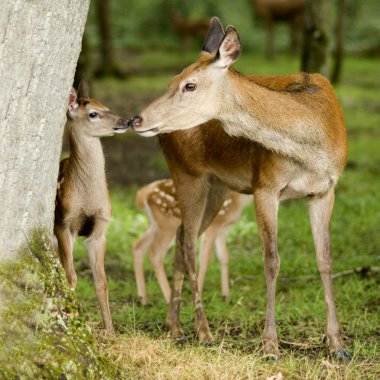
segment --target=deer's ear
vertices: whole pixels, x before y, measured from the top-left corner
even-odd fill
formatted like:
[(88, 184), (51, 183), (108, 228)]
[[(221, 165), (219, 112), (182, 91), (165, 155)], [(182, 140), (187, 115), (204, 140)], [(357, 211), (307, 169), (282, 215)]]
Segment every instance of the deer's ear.
[(239, 57), (241, 52), (241, 45), (239, 36), (237, 32), (234, 27), (228, 26), (223, 40), (220, 45), (219, 50), (219, 55), (215, 63), (221, 67), (226, 68), (233, 64)]
[(89, 87), (87, 80), (84, 78), (82, 78), (79, 84), (78, 89), (78, 98), (89, 98), (89, 92), (90, 94)]
[(68, 108), (70, 112), (72, 112), (78, 107), (77, 98), (77, 93), (75, 89), (73, 88), (71, 88), (68, 101)]
[(213, 17), (211, 20), (209, 30), (204, 43), (202, 50), (203, 51), (207, 52), (215, 56), (217, 53), (221, 43), (224, 37), (224, 30), (222, 25), (220, 21), (217, 17)]

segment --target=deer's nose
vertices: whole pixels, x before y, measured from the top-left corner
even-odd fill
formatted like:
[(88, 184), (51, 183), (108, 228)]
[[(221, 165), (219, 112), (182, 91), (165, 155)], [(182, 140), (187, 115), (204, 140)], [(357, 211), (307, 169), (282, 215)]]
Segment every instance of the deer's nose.
[(117, 123), (117, 125), (121, 127), (125, 127), (127, 128), (131, 127), (130, 121), (126, 119), (122, 118), (120, 118)]
[(136, 127), (140, 126), (143, 120), (140, 116), (134, 116), (131, 121), (132, 125), (132, 127)]

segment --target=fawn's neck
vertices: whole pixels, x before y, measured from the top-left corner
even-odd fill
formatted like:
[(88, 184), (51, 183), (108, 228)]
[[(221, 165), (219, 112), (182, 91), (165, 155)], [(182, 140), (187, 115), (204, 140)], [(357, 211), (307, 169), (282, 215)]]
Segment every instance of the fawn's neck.
[(106, 185), (105, 168), (105, 161), (102, 146), (99, 138), (86, 135), (82, 132), (78, 133), (73, 128), (69, 128), (70, 131), (69, 136), (70, 150), (69, 167), (70, 177), (75, 177), (76, 181), (85, 187), (96, 186), (95, 190)]

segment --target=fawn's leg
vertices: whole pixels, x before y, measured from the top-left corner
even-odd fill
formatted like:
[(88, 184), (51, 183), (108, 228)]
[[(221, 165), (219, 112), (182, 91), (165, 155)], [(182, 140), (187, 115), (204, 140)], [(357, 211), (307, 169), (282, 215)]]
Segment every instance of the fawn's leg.
[(165, 299), (168, 304), (170, 300), (171, 290), (167, 277), (164, 265), (164, 260), (168, 250), (170, 244), (175, 236), (176, 230), (178, 227), (177, 223), (173, 227), (168, 225), (165, 229), (161, 227), (157, 232), (155, 236), (154, 240), (152, 244), (151, 259), (154, 271), (158, 282), (163, 293)]
[(276, 282), (279, 270), (280, 262), (277, 250), (277, 217), (279, 200), (276, 194), (260, 191), (254, 191), (254, 199), (257, 222), (264, 252), (264, 265), (267, 290), (267, 307), (265, 325), (263, 336), (264, 350), (264, 355), (274, 356), (277, 357), (278, 353), (278, 344), (275, 320), (275, 296)]
[(142, 305), (146, 305), (147, 301), (147, 296), (145, 279), (143, 267), (143, 261), (145, 254), (149, 248), (152, 244), (156, 233), (155, 227), (151, 226), (145, 233), (136, 240), (134, 244), (132, 249), (133, 265), (135, 276), (138, 293), (139, 300)]
[(105, 220), (98, 220), (95, 225), (93, 233), (84, 241), (90, 258), (90, 265), (92, 270), (96, 293), (101, 309), (105, 329), (109, 331), (113, 331), (113, 327), (108, 298), (108, 284), (104, 266), (105, 252), (105, 233), (109, 222)]
[(226, 239), (227, 229), (223, 227), (219, 232), (216, 239), (216, 249), (217, 257), (219, 261), (221, 270), (221, 285), (222, 295), (224, 299), (228, 301), (230, 298), (229, 279), (228, 266), (229, 260), (229, 256)]
[(69, 229), (64, 227), (56, 226), (54, 228), (54, 232), (57, 239), (58, 245), (58, 251), (60, 259), (66, 273), (67, 278), (69, 283), (71, 287), (75, 288), (77, 283), (77, 278), (73, 263), (73, 252), (74, 238)]
[(201, 239), (201, 243), (199, 253), (199, 263), (198, 282), (199, 290), (200, 294), (202, 294), (205, 278), (210, 260), (211, 260), (212, 253), (216, 238), (217, 231), (212, 225), (207, 228), (203, 234)]
[(329, 192), (322, 196), (313, 198), (309, 203), (309, 207), (310, 219), (315, 247), (318, 268), (322, 281), (324, 290), (327, 316), (327, 329), (326, 333), (328, 340), (330, 352), (334, 352), (340, 359), (351, 360), (350, 356), (344, 348), (344, 345), (340, 330), (340, 326), (337, 315), (334, 299), (331, 274), (332, 270), (332, 261), (330, 243), (330, 222), (334, 201), (334, 191), (332, 188)]

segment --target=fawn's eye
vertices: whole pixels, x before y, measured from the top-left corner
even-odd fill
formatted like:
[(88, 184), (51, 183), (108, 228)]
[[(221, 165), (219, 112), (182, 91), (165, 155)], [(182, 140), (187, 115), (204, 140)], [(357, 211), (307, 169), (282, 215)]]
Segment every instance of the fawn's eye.
[(184, 91), (194, 91), (196, 89), (197, 85), (194, 83), (186, 83), (184, 87)]
[(89, 113), (89, 117), (92, 119), (96, 118), (99, 114), (98, 113), (94, 111), (94, 112)]

